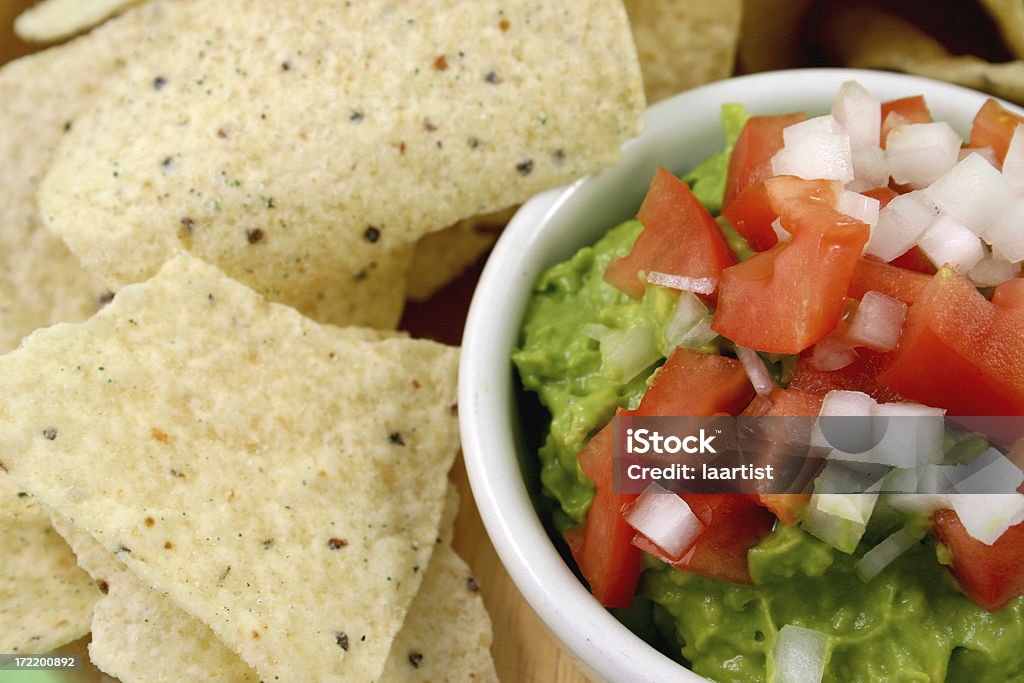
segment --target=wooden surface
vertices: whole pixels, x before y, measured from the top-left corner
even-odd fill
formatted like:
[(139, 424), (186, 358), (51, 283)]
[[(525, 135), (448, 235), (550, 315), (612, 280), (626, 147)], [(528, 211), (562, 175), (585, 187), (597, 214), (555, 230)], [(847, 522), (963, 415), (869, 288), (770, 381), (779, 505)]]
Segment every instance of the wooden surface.
[[(547, 629), (519, 593), (501, 564), (487, 536), (475, 506), (461, 457), (452, 474), (462, 496), (454, 545), (461, 556), (470, 564), (493, 622), (494, 640), (492, 648), (499, 677), (503, 683), (587, 683), (592, 680), (581, 674), (573, 659)], [(458, 343), (470, 296), (482, 263), (429, 302), (412, 305), (402, 326), (417, 336), (428, 336), (450, 343)], [(21, 9), (32, 4), (31, 0), (0, 0), (0, 64), (32, 51), (35, 47), (18, 41), (12, 31), (13, 19)], [(82, 650), (83, 645), (80, 641), (72, 646)]]

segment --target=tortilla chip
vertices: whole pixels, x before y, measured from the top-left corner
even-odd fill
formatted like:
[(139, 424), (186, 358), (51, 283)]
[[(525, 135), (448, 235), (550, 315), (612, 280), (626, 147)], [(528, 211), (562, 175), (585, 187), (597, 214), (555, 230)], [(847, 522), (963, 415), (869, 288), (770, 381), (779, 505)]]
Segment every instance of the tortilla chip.
[(208, 626), (266, 680), (372, 679), (380, 674), (392, 641), (418, 587), (437, 533), (448, 469), (459, 444), (454, 406), (457, 351), (431, 342), (397, 338), (371, 343), (314, 323), (289, 308), (271, 304), (212, 267), (186, 255), (178, 255), (151, 281), (122, 290), (114, 301), (86, 323), (39, 330), (0, 362), (0, 452), (11, 476), (47, 506), (71, 518), (144, 581)]
[(991, 63), (973, 55), (951, 55), (943, 45), (910, 22), (877, 6), (845, 6), (821, 23), (826, 33), (825, 42), (834, 49), (841, 62), (849, 67), (895, 70), (945, 81), (984, 91), (1015, 102), (1024, 103), (1024, 62)]
[(0, 166), (0, 354), (14, 348), (29, 331), (58, 322), (83, 320), (99, 309), (107, 287), (87, 273), (62, 242), (43, 227), (34, 199), (38, 183), (57, 143), (74, 117), (93, 100), (103, 79), (122, 67), (122, 53), (145, 34), (145, 26), (159, 23), (161, 8), (157, 5), (119, 19), (73, 42), (7, 64), (0, 69), (0, 157), (5, 161)]
[[(358, 291), (370, 265), (388, 252), (464, 218), (513, 205), (543, 189), (565, 183), (617, 160), (621, 142), (638, 132), (644, 107), (639, 71), (624, 9), (615, 0), (585, 0), (568, 12), (561, 6), (520, 0), (453, 3), (442, 17), (422, 3), (381, 0), (341, 4), (327, 0), (180, 0), (166, 7), (173, 19), (134, 50), (125, 70), (110, 81), (94, 109), (76, 121), (42, 184), (39, 200), (49, 226), (65, 239), (89, 270), (101, 274), (112, 290), (148, 278), (180, 247), (193, 252), (270, 298), (316, 316), (318, 298), (330, 289), (347, 286), (352, 302), (366, 299)], [(331, 314), (323, 322), (350, 323)]]
[(125, 8), (139, 3), (143, 0), (42, 0), (16, 17), (14, 25), (15, 32), (23, 41), (45, 43), (66, 39), (92, 27)]
[(726, 78), (732, 74), (739, 35), (743, 4), (741, 0), (625, 0), (641, 65), (647, 99), (652, 103), (688, 89), (713, 81)]
[[(53, 524), (72, 545), (82, 565), (109, 590), (96, 609), (90, 655), (105, 671), (126, 681), (145, 680), (151, 682), (190, 680), (245, 682), (258, 682), (257, 673), (215, 637), (209, 628), (176, 607), (168, 598), (148, 588), (88, 535), (57, 516)], [(439, 542), (425, 573), (422, 584), (390, 652), (381, 682), (430, 681), (497, 681), (489, 653), (490, 623), (478, 594), (467, 588), (467, 568), (449, 546), (459, 499), (455, 487), (449, 484)]]
[(460, 221), (445, 229), (422, 237), (416, 244), (410, 269), (407, 296), (414, 301), (426, 301), (448, 284), (456, 279), (492, 247), (515, 211), (515, 207), (501, 211)]
[(8, 477), (0, 471), (0, 661), (3, 654), (43, 654), (82, 636), (89, 631), (93, 607), (101, 596), (90, 578), (76, 564), (74, 555), (64, 541), (50, 526), (48, 515)]
[(1019, 0), (980, 0), (982, 6), (986, 9), (998, 26), (1004, 41), (1014, 56), (1018, 58), (1024, 58), (1024, 4)]

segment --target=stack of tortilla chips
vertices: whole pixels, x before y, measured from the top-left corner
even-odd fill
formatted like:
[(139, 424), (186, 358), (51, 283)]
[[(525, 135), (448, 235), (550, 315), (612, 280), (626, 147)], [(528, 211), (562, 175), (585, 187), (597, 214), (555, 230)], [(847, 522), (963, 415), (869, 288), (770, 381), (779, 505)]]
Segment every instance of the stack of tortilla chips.
[[(414, 257), (418, 240), (453, 224), (452, 236), (475, 230), (457, 222), (494, 213), (616, 161), (621, 143), (638, 132), (645, 99), (625, 8), (616, 0), (584, 0), (567, 8), (517, 0), (452, 3), (443, 13), (421, 3), (380, 0), (155, 0), (144, 3), (91, 3), (95, 13), (42, 37), (57, 38), (126, 5), (134, 5), (86, 35), (0, 68), (0, 354), (0, 608), (0, 653), (44, 653), (92, 632), (89, 654), (99, 669), (124, 681), (494, 680), (490, 623), (467, 567), (450, 547), (457, 502), (446, 477), (458, 449), (456, 394), (457, 349), (395, 333), (413, 263), (430, 270), (439, 259)], [(21, 20), (20, 29), (45, 32), (46, 5), (61, 18), (63, 2), (52, 0)], [(463, 257), (429, 274), (434, 289), (465, 265)]]

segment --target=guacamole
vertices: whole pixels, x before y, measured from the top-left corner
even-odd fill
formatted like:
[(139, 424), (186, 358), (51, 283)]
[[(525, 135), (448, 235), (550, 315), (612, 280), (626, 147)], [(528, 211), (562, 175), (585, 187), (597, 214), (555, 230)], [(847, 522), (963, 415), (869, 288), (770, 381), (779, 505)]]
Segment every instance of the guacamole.
[[(747, 557), (754, 585), (739, 585), (672, 568), (647, 555), (638, 594), (655, 605), (650, 619), (677, 659), (705, 677), (718, 681), (766, 681), (773, 669), (772, 652), (778, 630), (789, 623), (819, 631), (830, 638), (824, 681), (1024, 681), (1024, 597), (992, 614), (965, 597), (943, 564), (946, 549), (924, 534), (924, 519), (873, 520), (856, 552), (846, 555), (795, 526), (778, 525)], [(630, 220), (610, 230), (602, 239), (547, 271), (536, 284), (513, 360), (525, 389), (536, 394), (551, 416), (550, 428), (538, 453), (543, 492), (558, 503), (554, 524), (561, 533), (584, 520), (595, 489), (577, 463), (576, 455), (594, 433), (608, 423), (617, 407), (635, 408), (663, 357), (626, 382), (609, 375), (592, 330), (595, 324), (612, 330), (646, 326), (656, 333), (672, 313), (673, 301), (660, 287), (648, 286), (642, 299), (635, 300), (605, 282), (602, 276), (612, 257), (627, 255), (643, 226)], [(854, 567), (864, 553), (898, 527), (920, 527), (920, 541), (868, 582), (858, 576)], [(728, 157), (728, 148), (683, 179), (720, 199)], [(725, 117), (730, 146), (746, 116), (730, 108)], [(726, 232), (728, 242), (741, 260), (750, 252), (741, 239)], [(629, 623), (638, 633), (649, 631), (649, 625)]]

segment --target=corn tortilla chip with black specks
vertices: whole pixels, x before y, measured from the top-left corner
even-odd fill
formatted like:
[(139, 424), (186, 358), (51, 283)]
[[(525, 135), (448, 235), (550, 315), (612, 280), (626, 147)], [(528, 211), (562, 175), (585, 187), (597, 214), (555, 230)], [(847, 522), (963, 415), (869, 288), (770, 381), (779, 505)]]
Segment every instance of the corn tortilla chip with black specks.
[(113, 302), (84, 324), (55, 326), (32, 334), (20, 348), (0, 359), (0, 452), (11, 477), (45, 505), (74, 520), (141, 579), (208, 626), (266, 680), (314, 681), (346, 676), (363, 681), (377, 677), (420, 581), (437, 533), (448, 471), (459, 444), (454, 410), (457, 351), (431, 342), (398, 338), (371, 342), (313, 322), (289, 308), (271, 303), (197, 258), (182, 254), (170, 260), (152, 280), (121, 290)]
[[(270, 298), (316, 316), (318, 298), (331, 288), (358, 286), (369, 264), (463, 218), (500, 209), (616, 161), (621, 143), (639, 131), (644, 105), (639, 69), (625, 11), (616, 0), (584, 0), (569, 6), (523, 0), (459, 0), (438, 13), (428, 4), (387, 0), (340, 3), (323, 0), (179, 0), (166, 8), (172, 18), (133, 52), (126, 69), (110, 81), (92, 111), (76, 120), (42, 183), (39, 200), (47, 224), (66, 241), (90, 271), (100, 274), (112, 290), (150, 277), (178, 249), (185, 248)], [(330, 315), (321, 322), (374, 324)]]
[(125, 51), (162, 20), (162, 4), (156, 3), (108, 23), (87, 36), (4, 65), (0, 70), (0, 156), (4, 161), (0, 166), (0, 354), (16, 347), (23, 337), (35, 329), (58, 322), (79, 322), (97, 310), (108, 293), (100, 280), (90, 275), (61, 241), (44, 227), (36, 206), (34, 194), (54, 149), (77, 114), (92, 102), (104, 79), (121, 68)]
[(120, 11), (133, 5), (139, 4), (143, 0), (41, 0), (18, 16), (14, 24), (15, 33), (23, 40), (30, 42), (46, 43), (61, 40), (77, 34), (94, 26)]
[[(96, 610), (90, 654), (96, 665), (125, 682), (174, 683), (180, 680), (229, 681), (233, 683), (258, 682), (257, 673), (230, 650), (206, 626), (179, 609), (167, 597), (148, 588), (91, 537), (56, 515), (53, 524), (72, 546), (80, 562), (108, 591)], [(461, 681), (497, 681), (489, 651), (490, 625), (479, 595), (467, 588), (468, 570), (449, 545), (459, 500), (457, 492), (450, 483), (437, 544), (425, 573), (422, 584), (390, 652), (381, 683)]]
[(416, 243), (409, 272), (407, 296), (412, 301), (426, 301), (448, 284), (456, 279), (494, 245), (502, 230), (515, 212), (513, 208), (460, 221), (446, 229), (426, 235)]
[(74, 554), (61, 537), (51, 528), (48, 514), (7, 476), (0, 471), (0, 654), (43, 654), (80, 637), (89, 631), (93, 608), (101, 596), (90, 578), (77, 566)]
[(643, 74), (644, 86), (648, 102), (653, 103), (688, 89), (713, 81), (729, 77), (733, 71), (743, 9), (742, 0), (624, 0), (629, 17)]

